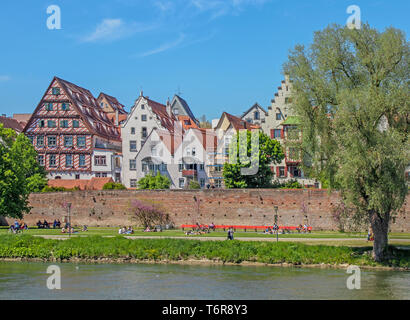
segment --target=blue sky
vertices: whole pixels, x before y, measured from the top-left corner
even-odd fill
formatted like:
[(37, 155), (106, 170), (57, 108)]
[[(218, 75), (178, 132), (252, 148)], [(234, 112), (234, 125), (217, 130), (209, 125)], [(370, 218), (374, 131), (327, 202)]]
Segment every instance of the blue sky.
[[(362, 20), (381, 30), (389, 26), (404, 30), (408, 37), (410, 1), (404, 0), (375, 1), (343, 0), (289, 0), (115, 0), (111, 1), (93, 0), (82, 1), (72, 0), (30, 0), (20, 1), (2, 0), (0, 6), (0, 34), (2, 46), (0, 52), (0, 113), (10, 115), (14, 113), (28, 113), (34, 110), (54, 75), (89, 89), (96, 97), (100, 91), (116, 96), (129, 110), (142, 88), (146, 96), (163, 103), (180, 90), (182, 97), (187, 100), (196, 116), (206, 115), (208, 119), (218, 118), (223, 111), (238, 115), (257, 102), (267, 108), (283, 77), (281, 71), (289, 50), (297, 43), (307, 44), (311, 42), (314, 31), (322, 29), (331, 23), (345, 24), (349, 15), (345, 11), (350, 4), (360, 6)], [(47, 7), (54, 4), (61, 8), (61, 30), (49, 30), (46, 25), (47, 17)]]

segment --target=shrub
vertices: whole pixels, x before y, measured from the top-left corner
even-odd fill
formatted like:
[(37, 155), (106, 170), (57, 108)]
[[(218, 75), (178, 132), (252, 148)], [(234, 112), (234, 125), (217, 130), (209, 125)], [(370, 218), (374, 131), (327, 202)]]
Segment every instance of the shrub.
[(188, 189), (199, 189), (201, 188), (199, 182), (195, 180), (190, 180), (189, 184), (188, 185)]
[(124, 184), (114, 182), (109, 182), (105, 184), (104, 183), (103, 190), (123, 190), (127, 188), (123, 185)]
[(152, 204), (147, 204), (139, 200), (134, 200), (132, 203), (132, 209), (133, 217), (141, 225), (145, 228), (148, 227), (152, 227), (156, 225), (161, 225), (170, 224), (171, 222), (169, 215), (163, 212), (160, 208), (156, 207)]

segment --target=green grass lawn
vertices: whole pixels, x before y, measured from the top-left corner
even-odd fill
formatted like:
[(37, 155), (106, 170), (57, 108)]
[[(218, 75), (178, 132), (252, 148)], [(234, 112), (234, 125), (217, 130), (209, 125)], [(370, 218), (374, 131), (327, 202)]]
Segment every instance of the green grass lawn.
[(250, 241), (204, 241), (180, 239), (137, 239), (133, 240), (118, 236), (110, 238), (98, 236), (76, 237), (66, 240), (45, 239), (24, 234), (13, 235), (3, 234), (0, 238), (0, 258), (39, 258), (51, 261), (63, 259), (99, 259), (103, 258), (114, 259), (163, 260), (181, 261), (191, 259), (200, 260), (204, 259), (235, 263), (239, 263), (244, 261), (274, 264), (280, 263), (301, 264), (329, 264), (333, 265), (350, 264), (365, 266), (389, 266), (410, 268), (410, 250), (404, 250), (391, 248), (391, 259), (381, 264), (374, 262), (371, 257), (371, 247), (357, 247), (318, 245), (308, 245), (301, 243), (284, 242)]
[[(366, 239), (367, 234), (363, 233), (343, 233), (331, 231), (316, 231), (306, 234), (293, 233), (291, 234), (279, 234), (279, 238), (283, 239), (287, 238), (316, 239), (326, 238), (327, 239), (338, 239), (349, 238)], [(137, 229), (132, 236), (151, 236), (174, 237), (226, 237), (226, 232), (222, 231), (217, 231), (202, 235), (194, 235), (186, 236), (184, 231), (178, 229), (172, 230), (165, 230), (162, 232), (143, 232), (142, 229)], [(78, 233), (72, 234), (72, 236), (89, 236), (93, 235), (108, 236), (118, 236), (118, 227), (89, 227), (87, 232), (83, 232), (79, 231)], [(30, 235), (58, 235), (64, 237), (69, 235), (61, 233), (61, 229), (39, 229), (36, 227), (31, 227), (23, 233)], [(276, 235), (267, 235), (260, 232), (255, 232), (249, 231), (247, 232), (239, 231), (235, 233), (235, 238), (276, 238)], [(388, 237), (396, 239), (410, 239), (410, 233), (391, 233)], [(8, 227), (0, 227), (0, 235), (8, 233)]]

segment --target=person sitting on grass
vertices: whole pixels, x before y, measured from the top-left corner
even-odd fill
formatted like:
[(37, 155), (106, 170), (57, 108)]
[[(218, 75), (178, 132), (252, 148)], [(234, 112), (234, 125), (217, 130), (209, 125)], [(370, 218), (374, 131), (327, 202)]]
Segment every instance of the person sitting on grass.
[(215, 231), (215, 224), (212, 222), (209, 226), (209, 230)]
[(66, 229), (63, 227), (61, 230), (62, 233), (66, 233)]
[(37, 225), (39, 229), (44, 227), (43, 226), (43, 225), (40, 220), (39, 220), (36, 225)]
[(148, 225), (144, 231), (145, 232), (151, 232), (150, 228), (149, 227)]
[(84, 224), (82, 230), (83, 232), (88, 231), (88, 227), (85, 225)]

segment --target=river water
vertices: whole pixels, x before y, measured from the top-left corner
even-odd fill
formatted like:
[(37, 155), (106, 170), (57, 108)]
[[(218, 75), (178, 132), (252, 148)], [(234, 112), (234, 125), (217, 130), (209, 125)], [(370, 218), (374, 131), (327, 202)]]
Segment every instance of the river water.
[(57, 264), (61, 271), (61, 290), (51, 290), (46, 287), (47, 279), (50, 275), (46, 271), (50, 263), (24, 262), (0, 262), (0, 299), (165, 299), (239, 299), (347, 299), (410, 299), (410, 272), (361, 270), (361, 289), (348, 290), (346, 283), (349, 275), (342, 269), (329, 269), (284, 267), (191, 265), (139, 264), (75, 264), (69, 263)]

